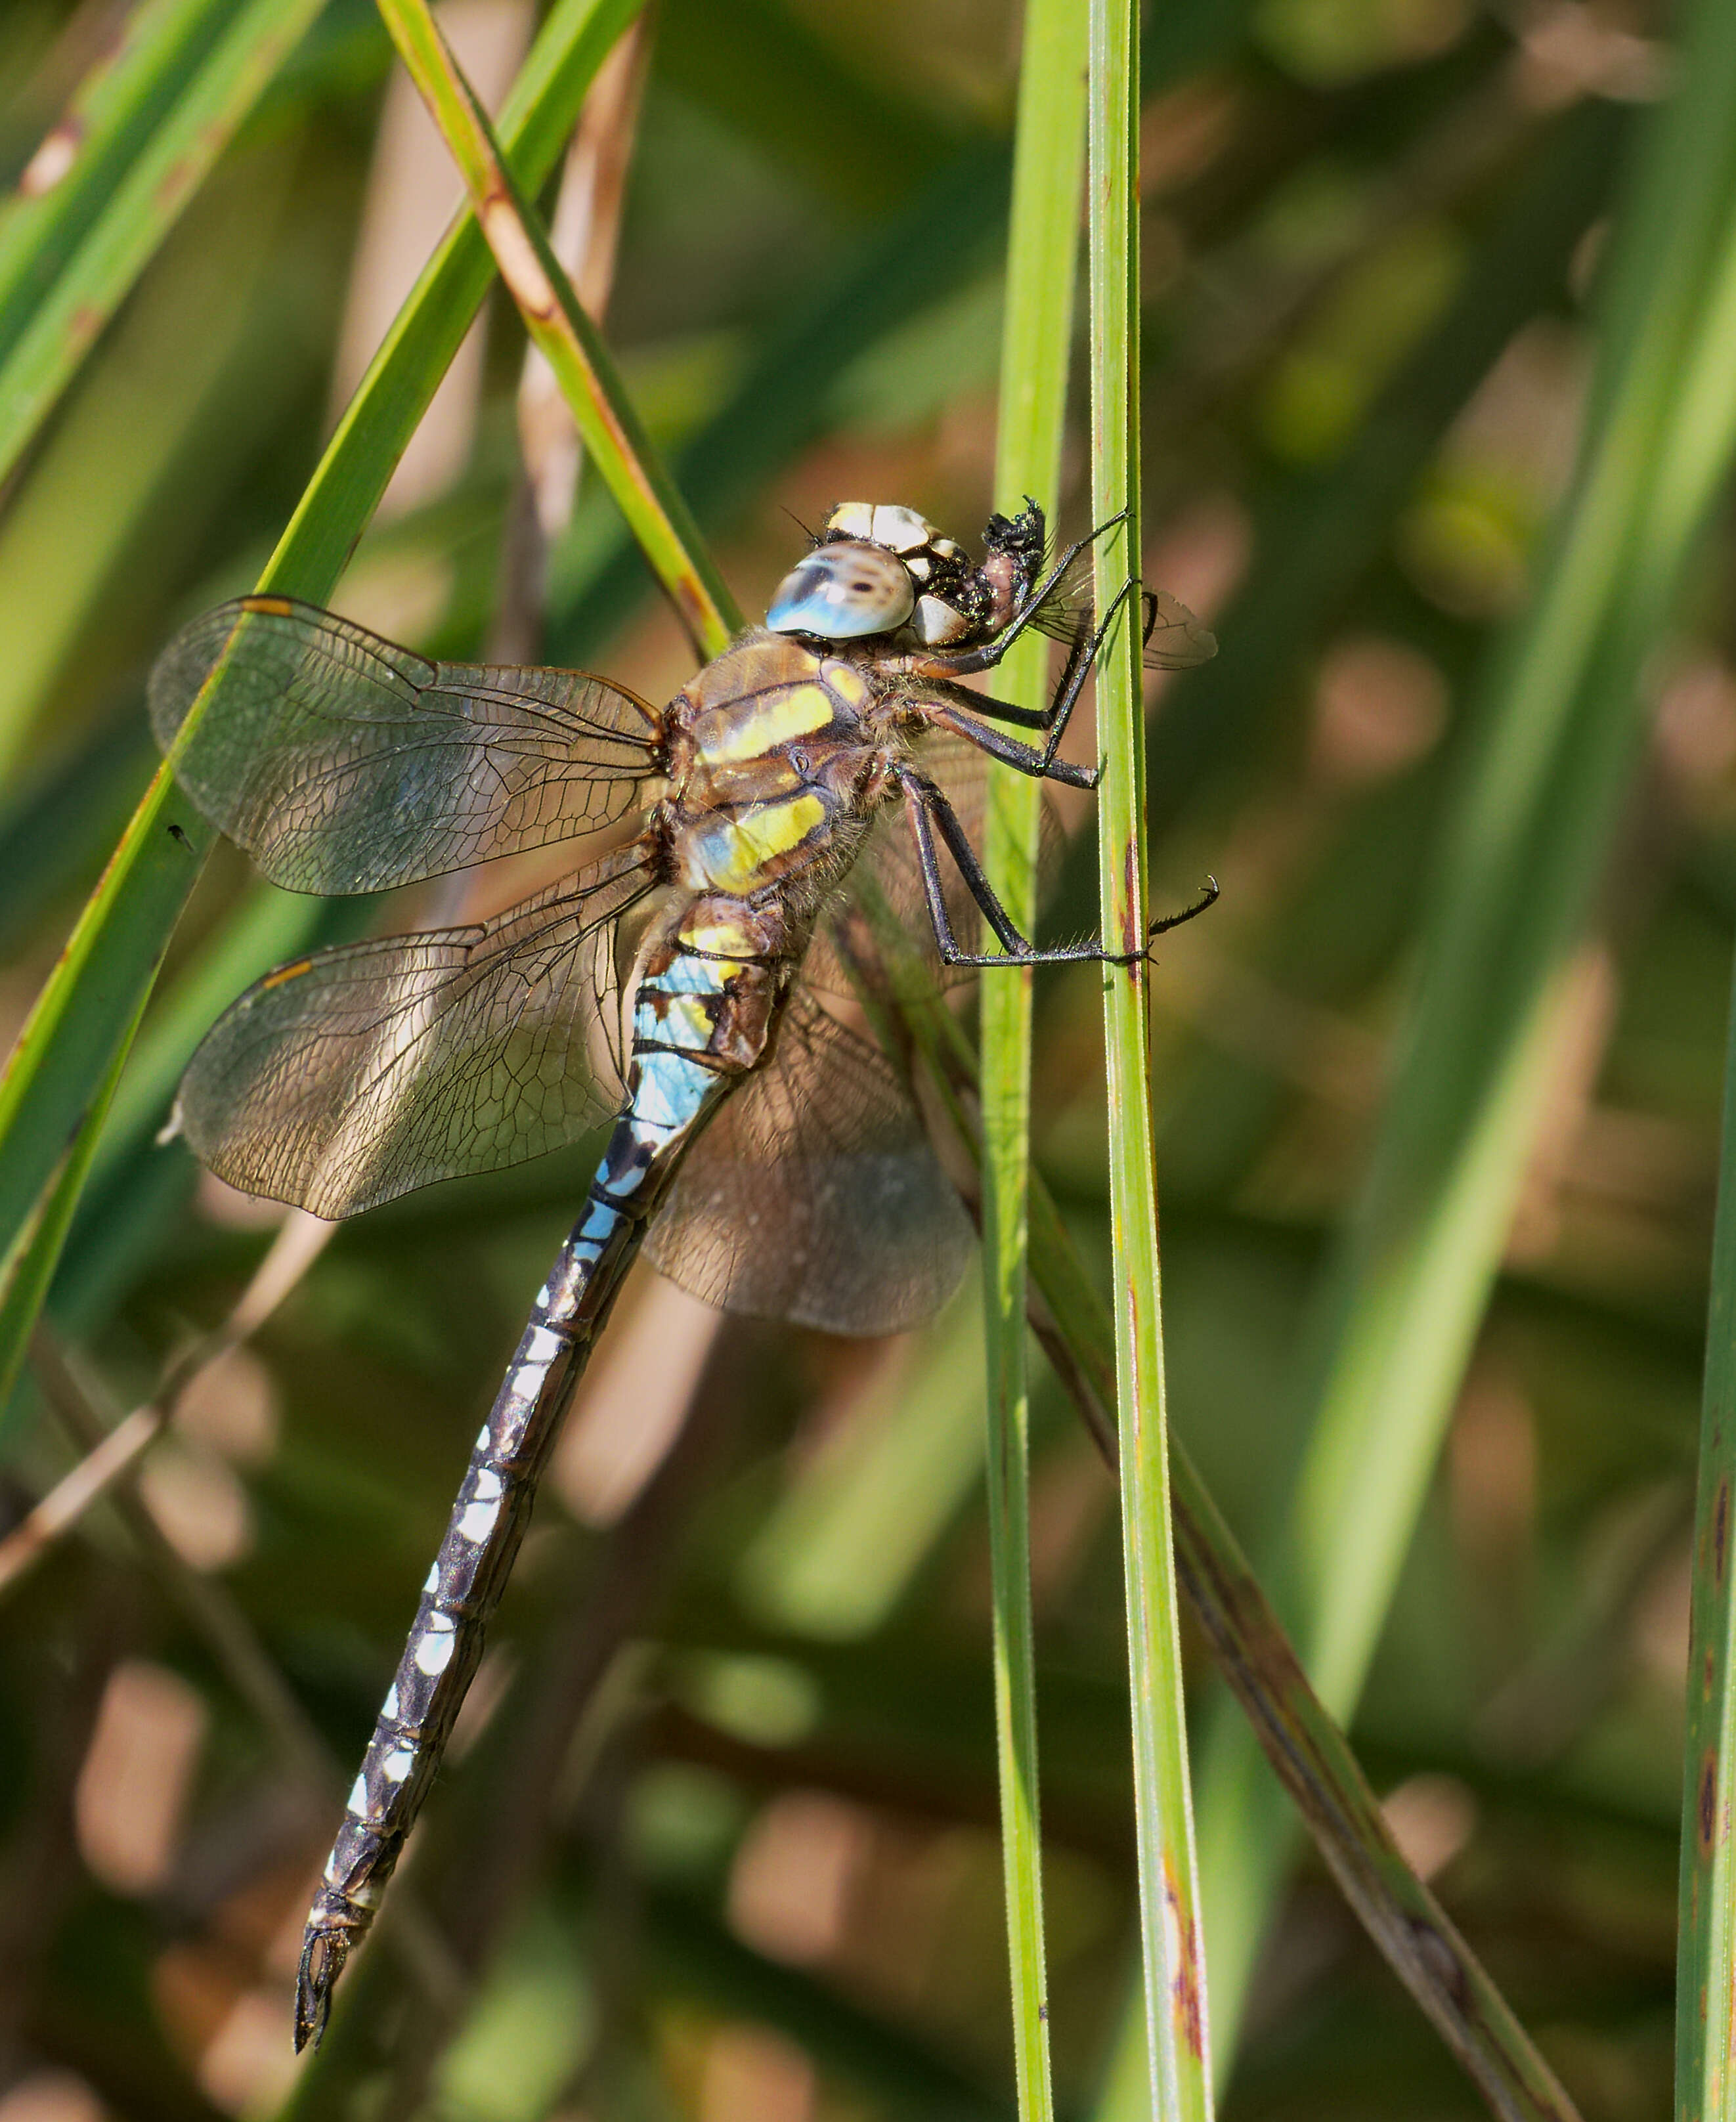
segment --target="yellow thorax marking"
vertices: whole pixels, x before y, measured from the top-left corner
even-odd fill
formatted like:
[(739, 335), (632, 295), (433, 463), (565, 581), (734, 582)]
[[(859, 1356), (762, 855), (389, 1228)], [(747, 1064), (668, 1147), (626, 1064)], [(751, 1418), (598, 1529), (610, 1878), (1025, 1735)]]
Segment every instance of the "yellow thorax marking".
[(709, 757), (721, 763), (756, 759), (801, 735), (822, 729), (834, 720), (838, 704), (826, 688), (815, 682), (774, 689), (729, 713), (717, 738), (706, 740), (704, 750)]
[(865, 675), (852, 666), (837, 660), (829, 660), (823, 667), (825, 683), (836, 697), (843, 701), (849, 710), (859, 713), (867, 705), (869, 697), (869, 687)]
[(826, 806), (817, 796), (809, 793), (782, 802), (758, 805), (732, 827), (727, 836), (731, 858), (715, 877), (721, 890), (748, 890), (757, 887), (762, 871), (780, 856), (798, 847), (826, 820)]

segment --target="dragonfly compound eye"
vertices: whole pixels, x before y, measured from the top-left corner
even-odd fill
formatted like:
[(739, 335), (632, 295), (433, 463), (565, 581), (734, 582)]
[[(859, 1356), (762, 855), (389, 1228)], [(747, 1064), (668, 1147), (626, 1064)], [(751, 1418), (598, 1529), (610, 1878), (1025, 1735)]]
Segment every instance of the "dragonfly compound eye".
[(901, 560), (877, 545), (846, 540), (821, 545), (804, 558), (778, 587), (767, 613), (767, 626), (774, 632), (799, 633), (829, 641), (868, 637), (895, 630), (910, 619), (916, 596), (910, 575)]

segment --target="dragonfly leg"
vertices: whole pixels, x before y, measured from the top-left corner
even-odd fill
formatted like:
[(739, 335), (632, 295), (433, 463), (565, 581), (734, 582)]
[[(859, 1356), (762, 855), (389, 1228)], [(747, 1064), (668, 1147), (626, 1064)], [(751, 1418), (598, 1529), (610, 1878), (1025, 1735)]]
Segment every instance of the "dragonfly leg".
[(1070, 644), (1066, 664), (1049, 703), (1041, 709), (1027, 708), (960, 687), (954, 688), (959, 703), (998, 722), (1048, 732), (1064, 729), (1102, 636), (1088, 636), (1082, 629)]
[(1086, 679), (1094, 667), (1102, 648), (1128, 598), (1139, 586), (1131, 577), (1115, 599), (1088, 641), (1082, 632), (1074, 637), (1063, 677), (1049, 708), (1048, 732), (1041, 755), (1045, 774), (1050, 772), (1055, 762), (1056, 754)]
[[(912, 769), (905, 768), (898, 778), (906, 796), (910, 820), (926, 900), (941, 958), (947, 964), (966, 968), (1091, 962), (1129, 965), (1140, 961), (1148, 953), (1119, 954), (1105, 950), (1099, 942), (1039, 949), (1021, 933), (991, 885), (950, 802), (935, 783)], [(938, 831), (964, 883), (1004, 949), (999, 953), (970, 953), (960, 948), (946, 905), (935, 837)]]
[(1154, 941), (1158, 936), (1179, 928), (1196, 918), (1214, 904), (1220, 895), (1220, 888), (1214, 876), (1208, 875), (1204, 890), (1196, 900), (1180, 911), (1161, 918), (1152, 924), (1148, 931), (1148, 942)]
[(1025, 709), (980, 694), (960, 695), (969, 701), (968, 712), (1018, 727), (1041, 729), (1046, 733), (1041, 750), (1032, 746), (1028, 755), (1034, 763), (1027, 767), (1004, 750), (994, 755), (1025, 769), (1086, 787), (1095, 786), (1095, 776), (1084, 783), (1075, 780), (1076, 769), (1064, 769), (1056, 764), (1056, 754), (1086, 680), (1094, 667), (1103, 645), (1128, 600), (1138, 591), (1146, 608), (1142, 639), (1149, 637), (1157, 613), (1156, 599), (1130, 577), (1093, 632), (1078, 632), (1070, 645), (1066, 664), (1049, 706), (1042, 710)]
[[(950, 802), (934, 782), (909, 769), (898, 776), (907, 801), (914, 842), (930, 918), (943, 961), (950, 965), (979, 965), (1008, 961), (1029, 962), (1033, 947), (1021, 934), (986, 877)], [(972, 956), (962, 951), (952, 926), (939, 870), (934, 832), (938, 826), (976, 903), (1004, 948), (1003, 953), (990, 956)]]
[(1046, 750), (1022, 743), (980, 718), (974, 713), (949, 703), (929, 708), (929, 718), (934, 727), (945, 728), (962, 736), (992, 757), (1022, 773), (1087, 789), (1095, 789), (1100, 775), (1097, 768), (1086, 769), (1049, 755)]
[(970, 711), (997, 722), (1036, 731), (1046, 731), (1050, 722), (1050, 710), (1025, 708), (961, 687), (954, 687), (948, 680), (934, 680), (937, 692)]

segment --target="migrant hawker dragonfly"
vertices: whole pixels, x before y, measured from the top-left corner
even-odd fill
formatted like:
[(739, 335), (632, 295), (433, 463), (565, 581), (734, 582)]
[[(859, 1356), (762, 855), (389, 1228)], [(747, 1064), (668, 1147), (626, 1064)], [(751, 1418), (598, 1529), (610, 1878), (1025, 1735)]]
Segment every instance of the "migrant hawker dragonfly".
[[(967, 828), (972, 760), (1089, 787), (1097, 777), (1058, 758), (1060, 736), (1103, 638), (1089, 605), (1088, 540), (1046, 569), (1044, 514), (1031, 502), (1016, 518), (991, 517), (980, 564), (906, 507), (845, 503), (774, 595), (765, 628), (745, 632), (660, 710), (604, 679), (569, 671), (434, 665), (331, 615), (278, 596), (246, 596), (194, 620), (164, 652), (150, 681), (152, 725), (190, 797), (278, 885), (316, 894), (373, 891), (598, 830), (643, 810), (643, 830), (564, 882), (488, 921), (332, 948), (278, 968), (239, 998), (198, 1049), (180, 1089), (180, 1124), (199, 1158), (236, 1186), (337, 1219), (435, 1180), (502, 1167), (614, 1121), (578, 1222), (555, 1259), (479, 1438), (308, 1919), (297, 1983), (297, 2047), (318, 2038), (348, 1954), (366, 1929), (433, 1775), (522, 1535), (559, 1420), (636, 1253), (716, 1305), (861, 1334), (903, 1328), (938, 1307), (963, 1272), (970, 1227), (889, 1063), (818, 999), (842, 988), (853, 866), (926, 935), (932, 968), (1106, 959), (1095, 942), (1039, 952), (1019, 934), (980, 870)], [(1032, 626), (1066, 643), (1066, 666), (1048, 711), (1022, 711), (962, 686)], [(1181, 666), (1210, 655), (1214, 640), (1173, 599), (1144, 596), (1147, 661)], [(210, 711), (181, 727), (213, 678)], [(980, 919), (999, 948), (976, 949)]]

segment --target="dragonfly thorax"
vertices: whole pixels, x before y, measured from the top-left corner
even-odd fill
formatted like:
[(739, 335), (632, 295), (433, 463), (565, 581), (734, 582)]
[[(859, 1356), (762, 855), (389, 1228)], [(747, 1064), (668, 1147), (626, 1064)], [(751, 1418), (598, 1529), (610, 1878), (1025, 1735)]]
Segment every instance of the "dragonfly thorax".
[(747, 634), (695, 677), (669, 710), (670, 796), (663, 809), (675, 880), (689, 890), (750, 896), (798, 877), (834, 874), (846, 866), (862, 824), (884, 793), (889, 753), (880, 735), (877, 689), (868, 674), (843, 658), (820, 655), (794, 639), (767, 632)]

